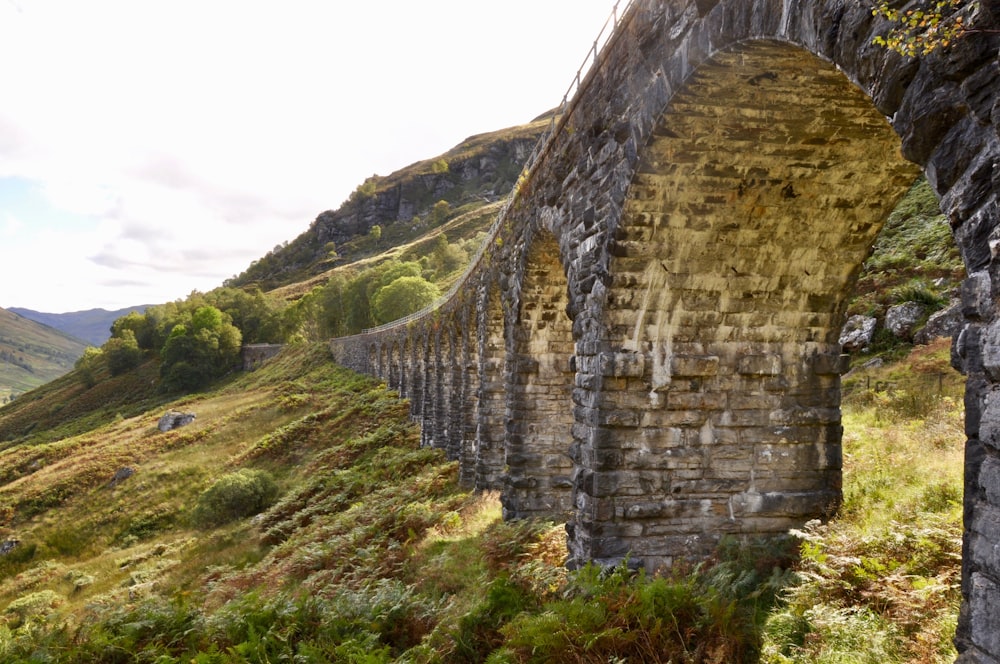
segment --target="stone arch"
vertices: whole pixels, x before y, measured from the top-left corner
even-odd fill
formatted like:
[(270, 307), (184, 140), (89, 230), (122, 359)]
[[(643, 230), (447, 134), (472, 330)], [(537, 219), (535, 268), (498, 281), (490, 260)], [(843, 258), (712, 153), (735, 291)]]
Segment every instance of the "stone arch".
[(505, 459), (504, 435), (505, 427), (506, 392), (504, 380), (507, 357), (505, 338), (504, 315), (499, 286), (495, 280), (483, 285), (478, 312), (479, 323), (477, 327), (478, 364), (479, 382), (477, 391), (478, 411), (475, 450), (476, 480), (474, 485), (477, 490), (496, 490), (502, 488)]
[(401, 351), (398, 339), (394, 339), (387, 346), (387, 358), (388, 366), (385, 372), (387, 383), (390, 388), (396, 390), (402, 396), (402, 369), (401, 364), (402, 360)]
[(460, 457), (463, 425), (463, 410), (466, 405), (463, 400), (463, 370), (461, 364), (462, 351), (460, 347), (462, 336), (458, 321), (444, 326), (441, 332), (441, 370), (443, 378), (440, 421), (443, 433), (443, 445), (448, 459), (455, 460)]
[[(1000, 398), (1000, 319), (997, 314), (1000, 231), (1000, 111), (996, 99), (999, 36), (986, 32), (956, 43), (949, 53), (908, 61), (870, 42), (884, 27), (856, 0), (635, 0), (558, 123), (560, 127), (499, 221), (500, 234), (484, 256), (479, 365), (505, 364), (508, 413), (508, 516), (528, 515), (538, 495), (548, 491), (524, 462), (534, 435), (529, 386), (536, 385), (530, 341), (545, 337), (524, 312), (524, 238), (535, 251), (535, 228), (544, 214), (562, 253), (552, 274), (565, 275), (577, 370), (573, 392), (574, 517), (569, 525), (571, 562), (617, 562), (629, 554), (655, 566), (676, 552), (678, 527), (690, 529), (695, 556), (711, 544), (713, 533), (697, 525), (702, 519), (739, 532), (782, 528), (836, 496), (837, 364), (832, 334), (860, 247), (869, 241), (894, 195), (890, 170), (904, 168), (889, 146), (922, 167), (941, 200), (970, 273), (962, 288), (966, 326), (955, 347), (955, 360), (967, 372), (966, 555), (963, 562), (963, 610), (957, 642), (968, 660), (1000, 659), (996, 606), (1000, 606)], [(847, 177), (828, 184), (819, 173), (845, 174), (839, 138), (860, 129), (874, 129), (888, 168), (852, 192)], [(433, 333), (426, 332), (421, 413), (426, 437), (435, 433), (428, 419), (440, 365), (426, 352)], [(490, 478), (485, 434), (494, 396), (483, 372), (478, 427), (480, 478)], [(780, 169), (762, 165), (748, 126), (775, 157), (783, 137), (811, 135), (810, 142), (788, 143)], [(504, 357), (487, 356), (501, 293), (507, 308)], [(732, 90), (711, 87), (725, 81), (759, 117), (731, 116), (719, 106)], [(344, 341), (335, 353), (373, 370), (376, 360)], [(795, 234), (775, 222), (785, 210), (800, 211), (807, 219)], [(809, 472), (784, 474), (773, 458), (787, 450)], [(829, 90), (831, 106), (815, 105), (813, 117), (793, 111)], [(833, 253), (815, 251), (852, 224), (857, 224)], [(995, 27), (996, 2), (981, 3), (984, 27)], [(881, 185), (883, 212), (863, 209)], [(852, 96), (851, 80), (869, 101), (844, 105)], [(847, 134), (824, 134), (831, 116)], [(814, 259), (823, 270), (791, 273)], [(791, 95), (786, 78), (803, 80), (804, 86)], [(775, 66), (760, 66), (763, 53), (774, 54)], [(767, 440), (783, 427), (782, 447)], [(872, 110), (891, 120), (897, 139)], [(877, 164), (871, 155), (860, 156), (864, 169)], [(833, 167), (821, 164), (828, 149)], [(730, 501), (712, 499), (730, 490)]]
[(379, 357), (379, 346), (377, 342), (373, 342), (368, 346), (367, 359), (368, 372), (376, 376), (380, 376)]
[(528, 242), (520, 269), (520, 281), (512, 313), (513, 317), (508, 338), (509, 358), (507, 369), (506, 477), (503, 497), (504, 513), (510, 518), (533, 516), (567, 518), (572, 507), (572, 483), (573, 463), (570, 453), (574, 415), (572, 396), (574, 369), (573, 323), (567, 315), (568, 285), (555, 236), (548, 230), (539, 228)]
[(628, 550), (655, 567), (680, 554), (700, 556), (710, 553), (722, 535), (784, 532), (833, 509), (840, 500), (839, 334), (848, 293), (885, 217), (916, 176), (916, 168), (899, 155), (897, 135), (867, 97), (830, 64), (786, 42), (746, 42), (716, 54), (693, 73), (667, 104), (640, 156), (611, 249), (611, 284), (604, 313), (609, 345), (602, 396), (605, 408), (619, 413), (619, 422), (607, 429), (603, 440), (618, 449), (618, 468), (608, 468), (616, 487), (600, 495), (606, 509), (623, 516), (615, 527), (622, 532), (656, 529), (662, 537), (643, 538)]
[(459, 462), (459, 484), (466, 488), (475, 488), (477, 468), (477, 426), (479, 419), (479, 394), (478, 327), (479, 322), (475, 309), (475, 299), (462, 310), (457, 358), (461, 379), (460, 402), (456, 420), (460, 437), (458, 454)]

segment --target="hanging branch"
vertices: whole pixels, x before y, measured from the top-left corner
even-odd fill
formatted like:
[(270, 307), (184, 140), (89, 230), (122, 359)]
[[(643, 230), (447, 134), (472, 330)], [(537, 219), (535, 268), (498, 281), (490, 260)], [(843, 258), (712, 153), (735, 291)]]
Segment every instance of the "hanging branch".
[(979, 9), (979, 0), (935, 0), (923, 9), (895, 9), (889, 6), (889, 0), (875, 0), (875, 5), (872, 10), (872, 15), (886, 19), (894, 25), (885, 36), (880, 35), (873, 38), (873, 43), (886, 47), (905, 56), (918, 57), (926, 55), (936, 50), (947, 47), (956, 40), (969, 33), (977, 31), (970, 29), (970, 16)]

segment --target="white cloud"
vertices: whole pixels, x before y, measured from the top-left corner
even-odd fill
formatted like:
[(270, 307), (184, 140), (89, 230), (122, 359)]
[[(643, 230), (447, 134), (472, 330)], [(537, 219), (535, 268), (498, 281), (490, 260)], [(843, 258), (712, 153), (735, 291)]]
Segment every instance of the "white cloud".
[(24, 222), (12, 215), (6, 215), (4, 221), (1, 234), (7, 238), (11, 238), (17, 235), (25, 226)]
[[(0, 306), (23, 306), (50, 311), (164, 301), (214, 287), (281, 242), (295, 238), (323, 210), (335, 208), (371, 173), (387, 174), (412, 162), (439, 154), (470, 135), (523, 122), (556, 105), (613, 4), (612, 0), (509, 0), (501, 4), (448, 0), (321, 3), (307, 0), (273, 3), (226, 0), (150, 3), (127, 0), (0, 0), (0, 80), (4, 80), (4, 103), (0, 108), (0, 175), (38, 184), (51, 207), (47, 214), (23, 219), (35, 241), (54, 244), (0, 245), (0, 283), (8, 284), (0, 292)], [(43, 232), (61, 212), (68, 216), (57, 236)], [(36, 281), (16, 280), (17, 269), (30, 269)], [(15, 227), (5, 220), (5, 237)]]

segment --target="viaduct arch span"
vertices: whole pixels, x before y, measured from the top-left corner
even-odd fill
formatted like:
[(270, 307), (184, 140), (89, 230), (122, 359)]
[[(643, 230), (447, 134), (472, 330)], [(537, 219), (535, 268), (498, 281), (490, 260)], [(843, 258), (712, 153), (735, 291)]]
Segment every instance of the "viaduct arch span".
[[(966, 324), (952, 355), (968, 377), (963, 606), (958, 638), (963, 661), (1000, 661), (1000, 263), (995, 256), (1000, 242), (1000, 40), (991, 33), (972, 35), (942, 53), (915, 62), (871, 44), (872, 37), (888, 28), (857, 0), (636, 0), (631, 3), (496, 223), (484, 249), (452, 296), (414, 320), (330, 342), (339, 363), (382, 377), (409, 399), (425, 441), (460, 461), (461, 482), (478, 489), (501, 489), (505, 516), (565, 519), (569, 536), (570, 564), (619, 562), (626, 556), (649, 569), (709, 553), (722, 535), (749, 536), (787, 531), (837, 508), (841, 495), (840, 373), (846, 368), (837, 341), (850, 289), (887, 215), (921, 170), (936, 189), (967, 267), (962, 293)], [(1000, 8), (983, 1), (976, 21), (995, 26)]]

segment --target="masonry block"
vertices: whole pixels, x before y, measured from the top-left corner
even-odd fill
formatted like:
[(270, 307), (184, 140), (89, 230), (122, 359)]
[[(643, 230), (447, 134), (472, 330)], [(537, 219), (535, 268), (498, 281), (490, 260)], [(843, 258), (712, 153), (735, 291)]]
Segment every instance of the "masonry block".
[(604, 376), (623, 377), (642, 377), (645, 367), (645, 356), (641, 353), (623, 353), (601, 353), (599, 356), (599, 367), (600, 375)]
[(737, 372), (744, 375), (759, 376), (779, 376), (782, 372), (782, 365), (781, 356), (774, 354), (755, 354), (739, 357), (737, 365)]
[(716, 356), (674, 355), (671, 359), (671, 375), (679, 377), (713, 376), (717, 374), (719, 369), (720, 358)]

